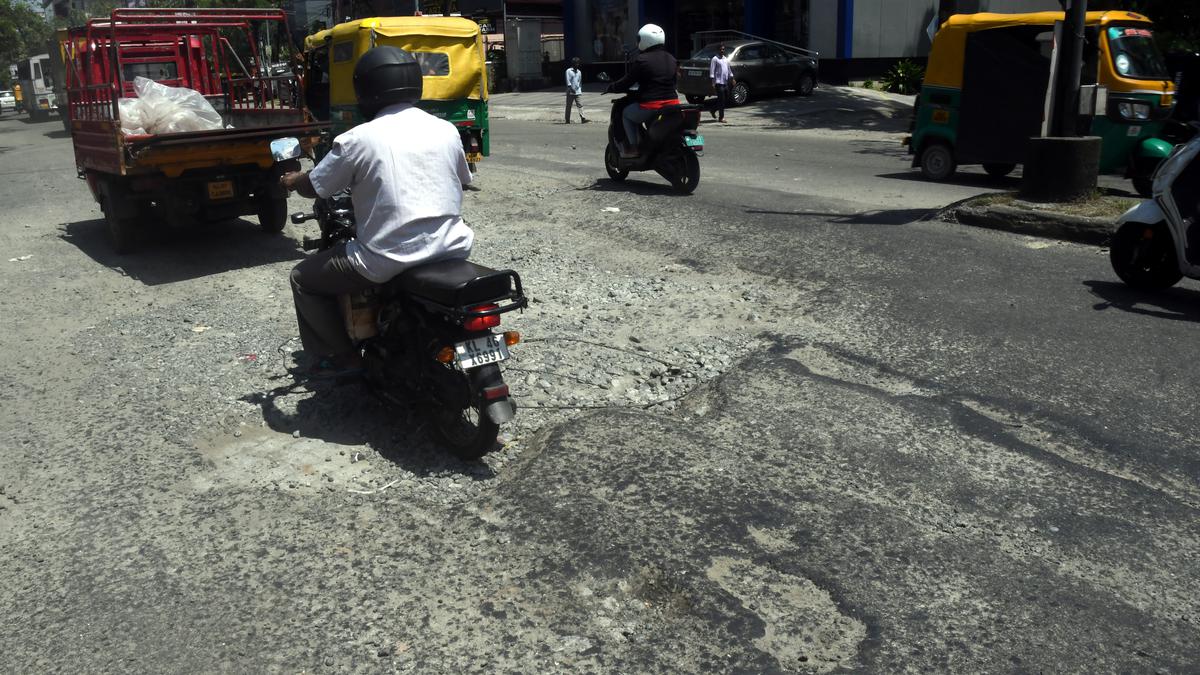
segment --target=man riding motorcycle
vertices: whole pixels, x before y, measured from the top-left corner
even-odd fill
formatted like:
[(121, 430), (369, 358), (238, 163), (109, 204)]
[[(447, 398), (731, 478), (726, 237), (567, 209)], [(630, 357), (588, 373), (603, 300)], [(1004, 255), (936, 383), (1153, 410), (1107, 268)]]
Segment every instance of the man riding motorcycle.
[(474, 233), (461, 217), (463, 186), (472, 181), (459, 133), (454, 126), (411, 105), (422, 96), (422, 72), (413, 55), (396, 47), (382, 46), (368, 51), (355, 66), (353, 81), (358, 107), (366, 121), (336, 137), (329, 152), (310, 173), (293, 172), (280, 177), (282, 186), (307, 198), (329, 198), (349, 188), (357, 224), (354, 239), (308, 257), (293, 268), (290, 277), (301, 340), (306, 354), (317, 357), (309, 372), (310, 377), (346, 376), (361, 372), (362, 359), (346, 331), (337, 296), (359, 292), (387, 281), (410, 267), (439, 259), (469, 257)]
[(617, 146), (622, 158), (638, 157), (641, 138), (641, 125), (655, 117), (660, 109), (666, 106), (679, 104), (676, 89), (678, 74), (677, 60), (665, 49), (665, 33), (662, 28), (654, 24), (646, 24), (638, 32), (638, 47), (640, 52), (632, 61), (625, 76), (609, 85), (605, 92), (627, 93), (634, 84), (638, 85), (634, 103), (626, 107), (621, 116), (629, 146)]

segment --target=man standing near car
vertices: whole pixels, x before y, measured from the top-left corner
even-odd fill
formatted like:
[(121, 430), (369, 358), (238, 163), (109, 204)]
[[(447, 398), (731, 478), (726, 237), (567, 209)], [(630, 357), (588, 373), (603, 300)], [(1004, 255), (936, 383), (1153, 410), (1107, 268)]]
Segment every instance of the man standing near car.
[(736, 84), (729, 61), (726, 55), (726, 48), (724, 44), (719, 44), (718, 53), (710, 60), (710, 78), (716, 98), (709, 114), (716, 119), (719, 112), (719, 121), (725, 123), (725, 112), (732, 89)]
[(584, 116), (581, 100), (582, 75), (579, 67), (580, 61), (579, 57), (574, 57), (571, 63), (571, 67), (567, 69), (565, 74), (566, 86), (566, 96), (565, 123), (571, 124), (571, 108), (573, 103), (578, 108), (580, 117), (582, 123), (586, 124), (589, 120)]

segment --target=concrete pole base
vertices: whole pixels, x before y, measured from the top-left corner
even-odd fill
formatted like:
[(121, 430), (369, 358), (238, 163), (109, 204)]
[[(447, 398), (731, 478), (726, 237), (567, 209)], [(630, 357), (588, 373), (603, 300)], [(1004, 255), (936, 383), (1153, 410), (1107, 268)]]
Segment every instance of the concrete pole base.
[(1096, 189), (1102, 141), (1100, 137), (1069, 137), (1031, 138), (1028, 143), (1026, 161), (1023, 167), (1023, 179), (1019, 195), (1020, 199), (1033, 202), (1066, 202), (1084, 199), (1092, 195)]

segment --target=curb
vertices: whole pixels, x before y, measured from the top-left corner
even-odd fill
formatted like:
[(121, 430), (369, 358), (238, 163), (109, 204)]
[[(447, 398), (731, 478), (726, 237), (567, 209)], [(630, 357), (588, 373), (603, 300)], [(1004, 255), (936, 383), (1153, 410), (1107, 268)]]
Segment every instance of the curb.
[(1115, 229), (1115, 222), (1106, 218), (1077, 216), (1063, 214), (1037, 208), (1006, 205), (976, 205), (976, 201), (989, 196), (985, 195), (964, 200), (946, 207), (933, 217), (944, 221), (985, 228), (1094, 245), (1107, 245)]

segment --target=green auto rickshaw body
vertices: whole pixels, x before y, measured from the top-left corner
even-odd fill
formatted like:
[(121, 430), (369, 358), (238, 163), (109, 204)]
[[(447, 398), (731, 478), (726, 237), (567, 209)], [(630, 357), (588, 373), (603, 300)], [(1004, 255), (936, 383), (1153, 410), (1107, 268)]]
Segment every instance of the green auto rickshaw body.
[[(908, 143), (916, 167), (931, 142), (949, 145), (958, 164), (1023, 164), (1027, 138), (1042, 135), (1055, 23), (1064, 19), (1063, 11), (1024, 14), (980, 14), (951, 16), (935, 36), (923, 87), (918, 96), (913, 131)], [(1107, 103), (1092, 119), (1088, 132), (1103, 139), (1100, 172), (1145, 175), (1170, 153), (1172, 145), (1157, 138), (1174, 105), (1174, 85), (1153, 42), (1149, 18), (1128, 11), (1088, 12), (1083, 84), (1097, 84), (1107, 92)]]

